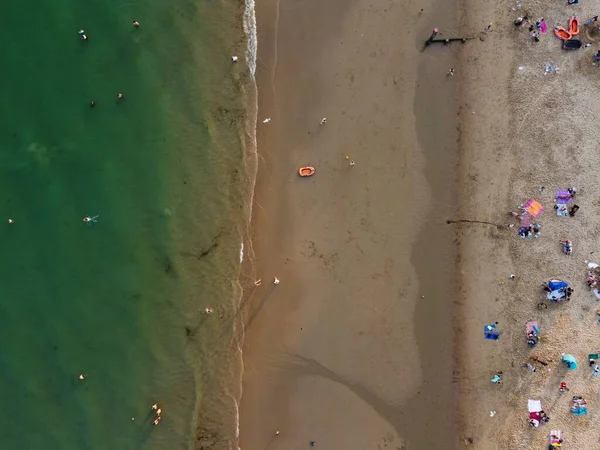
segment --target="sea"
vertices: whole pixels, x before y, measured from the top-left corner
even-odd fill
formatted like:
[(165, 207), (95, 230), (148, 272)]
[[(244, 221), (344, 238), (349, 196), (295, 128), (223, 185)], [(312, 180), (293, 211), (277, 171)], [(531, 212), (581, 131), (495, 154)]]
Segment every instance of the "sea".
[[(253, 79), (256, 45), (253, 4), (224, 0), (62, 0), (50, 1), (30, 0), (5, 7), (0, 29), (2, 65), (0, 72), (0, 402), (0, 449), (9, 450), (237, 449), (238, 420), (237, 407), (241, 391), (241, 312), (243, 247), (247, 240), (256, 158), (254, 133), (256, 96)], [(160, 422), (155, 425), (154, 403), (161, 409)]]

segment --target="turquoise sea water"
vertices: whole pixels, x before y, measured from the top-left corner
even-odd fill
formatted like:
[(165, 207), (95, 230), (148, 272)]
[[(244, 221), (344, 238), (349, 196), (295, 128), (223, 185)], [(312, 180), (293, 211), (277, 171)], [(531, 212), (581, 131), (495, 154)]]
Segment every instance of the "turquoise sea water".
[[(242, 67), (231, 67), (230, 52), (243, 48), (239, 6), (210, 0), (90, 1), (60, 0), (52, 3), (33, 0), (6, 8), (0, 30), (3, 68), (0, 72), (0, 322), (0, 400), (4, 413), (0, 426), (0, 448), (20, 450), (228, 448), (235, 430), (235, 337), (240, 242), (244, 231), (249, 178), (246, 174), (243, 135), (244, 106), (240, 92)], [(163, 410), (163, 421), (155, 428), (150, 406), (157, 401)], [(97, 223), (83, 223), (82, 217), (99, 215)], [(89, 39), (79, 40), (78, 29), (84, 29)], [(214, 309), (212, 316), (204, 313), (206, 306)], [(137, 29), (132, 26), (133, 19), (142, 23)], [(126, 98), (115, 101), (120, 91)]]

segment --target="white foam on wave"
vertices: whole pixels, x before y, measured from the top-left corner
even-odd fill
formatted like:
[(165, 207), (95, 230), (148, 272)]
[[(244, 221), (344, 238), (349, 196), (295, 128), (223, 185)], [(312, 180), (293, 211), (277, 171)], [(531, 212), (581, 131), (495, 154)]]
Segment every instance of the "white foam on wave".
[[(246, 150), (251, 150), (252, 162), (249, 166), (251, 172), (249, 176), (251, 184), (247, 215), (249, 221), (251, 220), (257, 169), (257, 140), (256, 133), (258, 106), (257, 89), (255, 79), (257, 60), (257, 52), (258, 44), (255, 8), (255, 0), (245, 0), (244, 22), (243, 26), (247, 41), (246, 59), (251, 80), (249, 87), (251, 91), (246, 93), (246, 108), (248, 113), (245, 126), (246, 134), (249, 139)], [(240, 405), (242, 394), (242, 379), (244, 372), (244, 365), (242, 351), (242, 346), (244, 338), (244, 324), (239, 322), (240, 330), (234, 327), (236, 336), (239, 331), (239, 338), (236, 342), (236, 351), (239, 364), (239, 383), (237, 392), (231, 396), (235, 409), (235, 441), (235, 448), (241, 450), (239, 445), (240, 425)], [(240, 264), (242, 264), (244, 256), (244, 242), (242, 241), (240, 247)], [(239, 299), (240, 303), (243, 296), (243, 290)], [(252, 245), (250, 245), (250, 252), (252, 258)]]
[(244, 30), (248, 40), (247, 45), (246, 58), (252, 80), (255, 76), (257, 56), (257, 29), (256, 25), (255, 2), (254, 0), (245, 0), (244, 23)]

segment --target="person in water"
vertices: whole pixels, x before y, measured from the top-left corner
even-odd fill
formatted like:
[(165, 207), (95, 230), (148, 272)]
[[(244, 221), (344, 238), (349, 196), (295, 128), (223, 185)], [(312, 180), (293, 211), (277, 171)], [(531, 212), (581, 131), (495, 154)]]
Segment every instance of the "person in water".
[(91, 217), (87, 216), (83, 218), (83, 221), (87, 223), (93, 223), (97, 222), (97, 218), (100, 216), (95, 216)]
[(134, 20), (133, 22), (133, 26), (137, 28), (138, 26), (139, 28), (140, 24), (138, 21)]
[(89, 107), (92, 108), (96, 107), (95, 106), (95, 101), (90, 101), (89, 103)]

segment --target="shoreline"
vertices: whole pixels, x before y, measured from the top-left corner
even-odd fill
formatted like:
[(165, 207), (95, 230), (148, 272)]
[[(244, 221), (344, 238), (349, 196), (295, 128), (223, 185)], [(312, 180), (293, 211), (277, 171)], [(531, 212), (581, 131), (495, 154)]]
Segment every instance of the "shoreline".
[[(458, 51), (435, 49), (419, 62), (421, 75), (430, 85), (421, 86), (419, 102), (407, 86), (418, 85), (418, 73), (410, 68), (386, 68), (381, 71), (383, 86), (368, 81), (373, 68), (366, 48), (353, 62), (360, 74), (340, 75), (344, 63), (337, 53), (353, 58), (348, 46), (362, 48), (361, 40), (347, 33), (354, 25), (376, 30), (378, 21), (386, 23), (373, 43), (383, 63), (390, 57), (419, 58), (419, 38), (399, 50), (393, 28), (400, 22), (410, 27), (420, 8), (407, 8), (386, 3), (387, 18), (358, 1), (340, 1), (319, 10), (320, 18), (311, 24), (315, 37), (309, 38), (300, 31), (315, 2), (294, 9), (294, 22), (289, 22), (289, 6), (264, 2), (257, 11), (260, 50), (257, 73), (259, 113), (257, 124), (259, 166), (252, 209), (251, 238), (246, 259), (252, 273), (260, 274), (263, 284), (244, 295), (242, 308), (246, 309), (246, 331), (243, 347), (244, 369), (240, 419), (240, 448), (285, 448), (298, 443), (310, 428), (322, 443), (349, 448), (368, 448), (377, 442), (423, 448), (455, 440), (453, 415), (437, 416), (441, 394), (445, 412), (453, 409), (454, 338), (429, 342), (431, 334), (452, 336), (452, 306), (441, 288), (426, 285), (433, 267), (443, 271), (446, 289), (453, 279), (452, 232), (444, 220), (452, 207), (447, 183), (454, 183), (454, 175), (445, 165), (456, 151), (452, 103), (457, 95), (450, 90), (450, 104), (440, 106), (431, 89), (451, 89), (444, 71), (432, 75), (428, 66), (433, 60), (453, 61)], [(330, 157), (326, 149), (349, 147), (339, 133), (353, 134), (358, 143), (384, 149), (382, 160), (369, 165), (369, 152), (355, 148), (350, 156), (358, 161), (351, 173), (344, 162), (345, 149)], [(325, 400), (333, 414), (345, 429), (324, 429), (306, 415)], [(362, 97), (353, 85), (357, 76), (384, 110), (371, 110), (358, 100), (344, 102), (344, 96)], [(439, 149), (449, 150), (426, 180), (425, 160), (419, 142), (430, 134), (437, 139), (425, 143), (431, 160)], [(424, 122), (419, 140), (415, 123), (432, 111), (449, 127), (430, 132)], [(317, 165), (316, 177), (300, 185), (293, 175), (293, 168), (305, 162)], [(403, 207), (388, 205), (388, 183), (395, 183), (400, 192), (409, 192)], [(378, 228), (397, 250), (384, 259), (364, 253), (370, 247), (379, 253), (390, 247), (375, 236)], [(388, 133), (379, 123), (366, 118), (364, 136), (351, 128), (358, 117), (373, 114), (393, 131)], [(354, 223), (343, 240), (334, 229), (363, 213), (370, 223)], [(362, 302), (375, 294), (384, 300), (365, 317)], [(317, 66), (324, 73), (309, 83), (312, 91), (302, 91), (308, 80), (299, 70), (314, 74)], [(425, 36), (432, 20), (420, 18), (414, 34)], [(429, 421), (445, 421), (433, 436), (429, 429)], [(361, 211), (355, 197), (365, 199), (370, 209)], [(381, 94), (398, 96), (399, 104), (381, 99)], [(360, 275), (368, 266), (375, 270), (370, 280)], [(294, 204), (296, 197), (307, 209), (309, 218)], [(350, 308), (334, 298), (339, 294), (352, 302)], [(349, 431), (359, 422), (355, 413), (361, 416), (361, 433)], [(431, 201), (432, 195), (445, 195), (441, 205)], [(441, 240), (432, 245), (427, 236), (438, 233)], [(407, 116), (401, 105), (408, 111), (421, 108), (416, 117)], [(353, 180), (367, 179), (370, 183), (354, 187)], [(269, 282), (275, 275), (283, 281), (276, 287)], [(370, 380), (373, 364), (382, 371)], [(320, 117), (329, 117), (326, 126), (318, 127)], [(338, 84), (328, 94), (326, 81)], [(423, 280), (418, 280), (412, 267), (416, 264)], [(274, 117), (272, 122), (263, 126), (262, 117)], [(433, 301), (419, 304), (422, 294)], [(431, 192), (429, 186), (432, 180), (440, 184)], [(344, 262), (356, 257), (364, 259), (359, 263)], [(316, 281), (321, 288), (316, 292), (310, 285)], [(407, 144), (394, 144), (401, 135)], [(345, 46), (336, 48), (336, 38)], [(393, 165), (389, 171), (384, 160)], [(414, 323), (412, 311), (419, 317)]]

